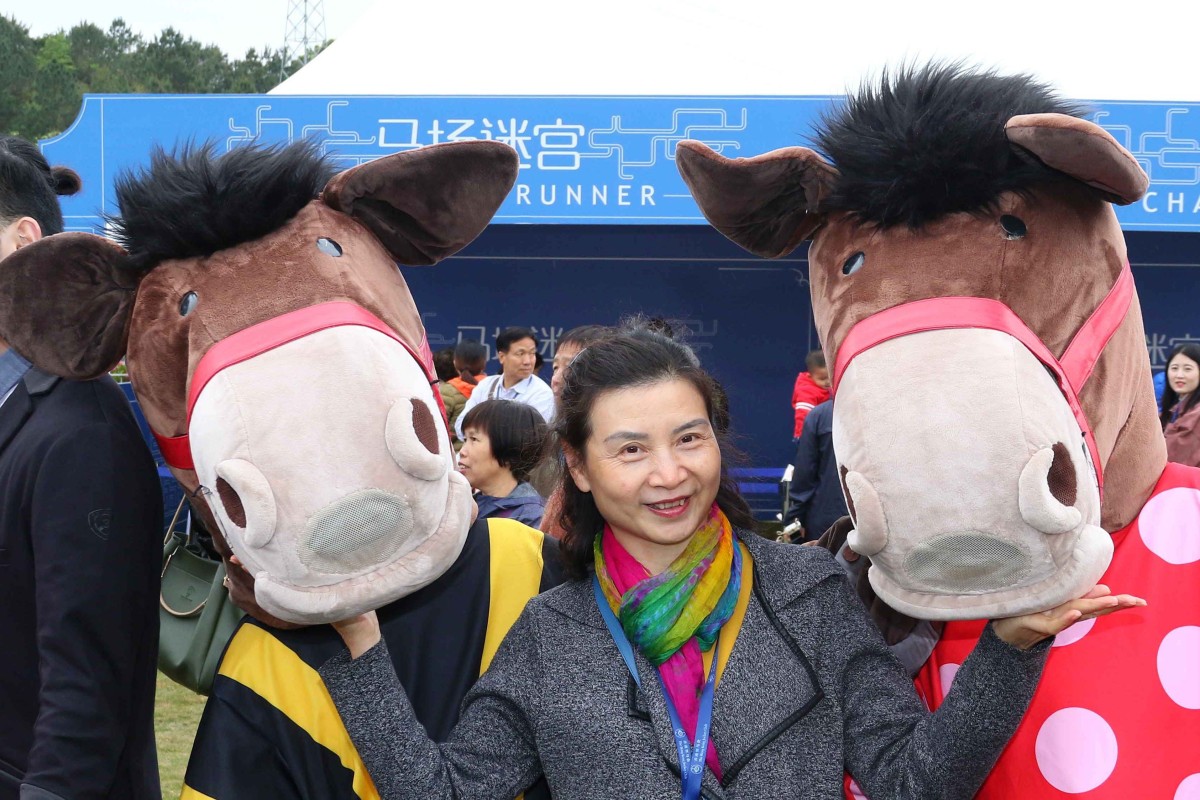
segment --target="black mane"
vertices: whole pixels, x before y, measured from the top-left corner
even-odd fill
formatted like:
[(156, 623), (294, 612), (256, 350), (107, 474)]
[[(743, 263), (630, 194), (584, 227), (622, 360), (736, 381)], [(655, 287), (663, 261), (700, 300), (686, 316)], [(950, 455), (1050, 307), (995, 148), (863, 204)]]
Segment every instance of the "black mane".
[(1003, 192), (1024, 191), (1062, 176), (1011, 146), (1003, 129), (1010, 116), (1050, 112), (1082, 117), (1085, 107), (1058, 98), (1049, 87), (1027, 75), (1000, 76), (994, 72), (971, 71), (959, 64), (934, 63), (923, 67), (906, 66), (892, 73), (884, 71), (878, 85), (865, 85), (841, 107), (824, 115), (816, 128), (817, 145), (841, 173), (822, 209), (852, 213), (864, 221), (886, 227), (904, 224), (916, 228), (949, 213), (981, 211), (990, 207)]
[(115, 182), (119, 216), (109, 219), (117, 240), (129, 253), (134, 266), (147, 271), (163, 260), (203, 256), (259, 238), (281, 227), (320, 192), (334, 171), (312, 142), (300, 141), (286, 145), (247, 145), (217, 156), (214, 144), (186, 145), (177, 152), (168, 153), (158, 147), (151, 153), (150, 167), (120, 174)]

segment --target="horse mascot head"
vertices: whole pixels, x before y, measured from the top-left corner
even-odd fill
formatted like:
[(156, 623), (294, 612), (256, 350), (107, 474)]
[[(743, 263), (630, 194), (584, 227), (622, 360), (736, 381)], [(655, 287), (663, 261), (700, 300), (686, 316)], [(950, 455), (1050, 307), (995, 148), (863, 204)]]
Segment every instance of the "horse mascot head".
[(461, 249), (484, 229), (516, 179), (518, 159), (506, 145), (480, 141), (435, 146), (386, 157), (336, 174), (308, 143), (237, 148), (217, 158), (210, 146), (154, 155), (148, 168), (118, 181), (117, 245), (93, 234), (69, 233), (49, 237), (14, 254), (0, 273), (0, 336), (42, 369), (75, 380), (102, 375), (125, 356), (136, 396), (169, 466), (205, 520), (229, 566), (234, 601), (261, 618), (275, 623), (310, 624), (342, 619), (406, 595), (437, 579), (460, 554), (473, 513), (469, 484), (453, 469), (453, 454), (420, 315), (397, 264), (429, 266)]
[(677, 164), (708, 221), (739, 245), (763, 257), (782, 257), (808, 239), (814, 319), (833, 372), (835, 453), (853, 526), (849, 546), (871, 560), (870, 587), (892, 608), (915, 617), (945, 620), (1011, 616), (1057, 605), (1088, 590), (1106, 570), (1114, 553), (1110, 534), (1133, 521), (1165, 468), (1165, 450), (1155, 407), (1141, 317), (1122, 234), (1111, 204), (1131, 204), (1143, 195), (1149, 181), (1132, 155), (1077, 108), (1029, 77), (970, 72), (952, 64), (888, 73), (820, 122), (815, 150), (794, 146), (749, 159), (727, 159), (694, 141), (679, 144)]

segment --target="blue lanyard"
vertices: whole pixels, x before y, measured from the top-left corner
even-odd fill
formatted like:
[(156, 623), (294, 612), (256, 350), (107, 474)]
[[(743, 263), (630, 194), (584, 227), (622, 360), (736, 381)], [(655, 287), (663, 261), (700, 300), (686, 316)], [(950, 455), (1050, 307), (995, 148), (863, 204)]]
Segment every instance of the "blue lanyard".
[[(673, 729), (679, 758), (682, 788), (682, 800), (696, 800), (700, 797), (701, 785), (711, 728), (712, 709), (718, 658), (715, 642), (711, 667), (701, 698), (694, 743), (690, 745), (678, 712), (664, 684), (659, 682)], [(631, 645), (604, 595), (597, 578), (593, 575), (593, 587), (598, 607), (614, 641), (634, 681), (641, 688), (641, 683)]]

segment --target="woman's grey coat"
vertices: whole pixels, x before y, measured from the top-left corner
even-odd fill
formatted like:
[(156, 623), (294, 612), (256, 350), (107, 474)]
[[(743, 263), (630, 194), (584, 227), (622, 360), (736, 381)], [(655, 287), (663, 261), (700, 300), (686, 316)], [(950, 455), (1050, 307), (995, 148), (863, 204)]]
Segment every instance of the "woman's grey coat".
[[(777, 544), (739, 530), (754, 559), (754, 594), (715, 696), (712, 735), (724, 773), (721, 783), (706, 769), (703, 784), (705, 798), (841, 798), (844, 767), (873, 800), (971, 798), (1019, 723), (1038, 681), (1050, 642), (1023, 653), (997, 639), (989, 625), (976, 649), (957, 674), (952, 692), (936, 714), (929, 713), (848, 586), (841, 569), (824, 549)], [(679, 799), (678, 755), (658, 680), (635, 686), (601, 617), (589, 582), (572, 582), (533, 599), (510, 632), (490, 668), (465, 698), (463, 715), (450, 741), (440, 746), (428, 740), (413, 714), (382, 643), (353, 662), (345, 652), (320, 669), (354, 742), (383, 798), (513, 798), (544, 772), (555, 800)], [(653, 676), (654, 668), (638, 653), (639, 674)]]

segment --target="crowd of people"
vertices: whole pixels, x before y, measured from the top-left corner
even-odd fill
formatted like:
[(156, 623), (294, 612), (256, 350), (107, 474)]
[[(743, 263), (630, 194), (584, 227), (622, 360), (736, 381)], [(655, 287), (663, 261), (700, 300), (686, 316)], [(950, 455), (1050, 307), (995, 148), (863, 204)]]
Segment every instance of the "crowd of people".
[[(731, 416), (723, 393), (692, 350), (652, 324), (575, 328), (559, 340), (550, 385), (536, 375), (540, 345), (532, 330), (510, 327), (496, 338), (498, 373), (489, 376), (483, 345), (466, 342), (438, 355), (440, 393), (456, 440), (457, 468), (474, 490), (478, 516), (453, 567), (429, 586), (382, 608), (327, 627), (285, 631), (247, 618), (224, 654), (221, 683), (207, 705), (187, 775), (186, 797), (339, 797), (370, 782), (383, 797), (534, 797), (547, 788), (559, 798), (710, 797), (736, 779), (740, 796), (837, 797), (848, 770), (873, 798), (971, 797), (1023, 717), (1054, 635), (1077, 622), (1142, 604), (1101, 587), (1056, 608), (993, 621), (955, 678), (948, 704), (932, 715), (845, 582), (844, 568), (824, 549), (783, 546), (761, 537), (725, 461)], [(152, 723), (160, 493), (155, 470), (126, 401), (108, 379), (74, 382), (48, 377), (0, 341), (0, 556), (3, 560), (1, 634), (10, 655), (0, 673), (0, 799), (150, 798), (159, 796)], [(829, 370), (820, 353), (813, 353), (793, 395), (798, 449), (793, 506), (810, 538), (845, 513), (833, 454)], [(34, 146), (0, 138), (0, 259), (63, 228), (56, 196), (78, 189), (78, 178), (50, 168)], [(1182, 347), (1170, 360), (1162, 419), (1173, 456), (1196, 457), (1198, 351)], [(520, 539), (528, 581), (504, 552)], [(517, 610), (502, 624), (499, 609)]]

